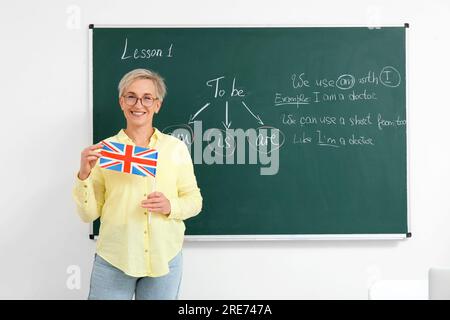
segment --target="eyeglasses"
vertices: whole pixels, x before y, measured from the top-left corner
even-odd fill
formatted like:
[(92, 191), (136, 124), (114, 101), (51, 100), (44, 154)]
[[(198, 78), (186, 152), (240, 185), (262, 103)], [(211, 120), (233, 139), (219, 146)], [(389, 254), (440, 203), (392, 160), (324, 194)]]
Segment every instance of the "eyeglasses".
[(158, 100), (158, 98), (154, 98), (148, 95), (145, 95), (141, 98), (135, 97), (137, 96), (130, 94), (127, 94), (123, 95), (125, 103), (129, 106), (132, 107), (136, 105), (138, 100), (140, 100), (140, 101), (143, 106), (148, 108), (152, 106), (155, 100)]

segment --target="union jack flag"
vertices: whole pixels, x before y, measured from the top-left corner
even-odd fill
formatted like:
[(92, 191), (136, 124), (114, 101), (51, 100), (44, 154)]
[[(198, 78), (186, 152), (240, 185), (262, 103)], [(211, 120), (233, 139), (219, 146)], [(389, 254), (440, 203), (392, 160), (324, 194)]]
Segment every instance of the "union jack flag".
[(101, 156), (99, 166), (103, 168), (116, 171), (144, 176), (151, 176), (155, 177), (156, 171), (158, 153), (156, 149), (150, 149), (137, 146), (123, 144), (115, 142), (101, 141), (103, 146), (100, 152)]

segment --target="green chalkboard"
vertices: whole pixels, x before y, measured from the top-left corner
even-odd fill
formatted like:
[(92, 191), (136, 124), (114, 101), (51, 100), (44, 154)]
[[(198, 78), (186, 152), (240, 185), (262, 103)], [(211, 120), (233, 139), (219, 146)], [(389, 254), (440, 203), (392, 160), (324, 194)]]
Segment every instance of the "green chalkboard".
[[(161, 111), (154, 120), (154, 125), (163, 132), (172, 134), (183, 140), (190, 148), (198, 183), (204, 199), (202, 213), (186, 221), (186, 235), (212, 237), (273, 237), (345, 235), (366, 235), (383, 236), (408, 234), (406, 105), (406, 26), (372, 29), (364, 27), (203, 27), (193, 28), (103, 27), (91, 26), (92, 74), (92, 93), (94, 142), (115, 134), (126, 125), (117, 100), (117, 85), (123, 75), (134, 68), (146, 68), (158, 71), (165, 79), (169, 91)], [(93, 232), (98, 233), (98, 221)]]

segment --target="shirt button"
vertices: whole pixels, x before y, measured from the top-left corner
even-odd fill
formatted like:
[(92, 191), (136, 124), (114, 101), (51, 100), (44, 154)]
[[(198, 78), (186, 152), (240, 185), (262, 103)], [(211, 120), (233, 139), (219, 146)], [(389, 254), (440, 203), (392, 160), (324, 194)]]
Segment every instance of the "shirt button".
[(87, 188), (87, 185), (84, 185), (84, 188)]
[(145, 215), (148, 213), (145, 211), (144, 214)]
[(149, 250), (145, 249), (145, 253), (149, 252), (147, 251)]
[(87, 203), (89, 201), (85, 200), (84, 203)]
[(147, 196), (146, 192), (145, 194), (144, 192), (144, 196)]

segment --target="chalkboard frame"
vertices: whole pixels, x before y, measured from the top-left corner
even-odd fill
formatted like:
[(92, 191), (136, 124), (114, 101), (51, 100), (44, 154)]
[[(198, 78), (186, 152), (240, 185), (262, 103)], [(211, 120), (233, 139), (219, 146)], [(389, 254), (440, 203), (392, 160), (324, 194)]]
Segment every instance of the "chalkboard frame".
[[(410, 199), (410, 155), (409, 114), (409, 79), (409, 60), (409, 23), (402, 24), (382, 25), (323, 24), (310, 24), (306, 25), (292, 24), (235, 25), (231, 24), (223, 25), (129, 25), (103, 24), (89, 24), (88, 35), (88, 99), (89, 121), (89, 134), (92, 144), (94, 143), (93, 134), (94, 123), (93, 118), (93, 56), (93, 29), (97, 27), (100, 28), (294, 28), (309, 28), (334, 27), (338, 28), (355, 27), (374, 29), (390, 27), (405, 27), (405, 85), (406, 137), (406, 176), (407, 212), (406, 216), (407, 220), (407, 233), (381, 234), (310, 234), (260, 235), (185, 235), (185, 240), (198, 242), (207, 241), (275, 241), (298, 240), (398, 240), (412, 238), (411, 228)], [(89, 238), (95, 240), (98, 236), (93, 222), (90, 226)]]

